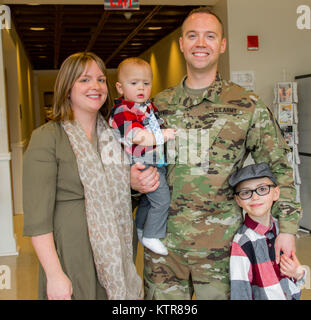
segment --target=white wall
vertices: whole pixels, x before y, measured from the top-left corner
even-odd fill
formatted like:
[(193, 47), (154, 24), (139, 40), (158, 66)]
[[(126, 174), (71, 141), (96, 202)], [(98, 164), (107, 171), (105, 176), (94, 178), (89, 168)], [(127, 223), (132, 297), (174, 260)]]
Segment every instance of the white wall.
[[(255, 73), (255, 91), (263, 100), (266, 104), (271, 105), (273, 101), (273, 88), (275, 83), (279, 81), (293, 81), (296, 75), (311, 73), (311, 30), (299, 30), (295, 24), (299, 15), (296, 12), (298, 6), (303, 5), (311, 6), (311, 0), (227, 0), (228, 4), (227, 15), (228, 13), (228, 30), (230, 53), (229, 61), (230, 67), (230, 71), (244, 71), (253, 70)], [(259, 35), (259, 51), (253, 52), (247, 51), (247, 35)], [(285, 80), (283, 77), (284, 69), (286, 74)]]
[(9, 145), (7, 119), (7, 95), (5, 74), (3, 40), (3, 33), (8, 32), (5, 30), (0, 30), (0, 175), (1, 179), (0, 188), (0, 256), (7, 255), (17, 254), (16, 242), (13, 230), (13, 207), (12, 198), (11, 181), (10, 166), (11, 154), (9, 151)]
[(5, 30), (3, 33), (3, 52), (6, 81), (6, 87), (8, 111), (7, 118), (8, 116), (9, 148), (11, 152), (11, 163), (12, 173), (11, 171), (13, 190), (13, 196), (14, 212), (15, 214), (23, 212), (22, 203), (22, 162), (23, 150), (26, 143), (26, 139), (22, 140), (22, 124), (21, 120), (20, 99), (17, 88), (18, 81), (17, 60), (17, 52), (16, 47), (9, 33)]

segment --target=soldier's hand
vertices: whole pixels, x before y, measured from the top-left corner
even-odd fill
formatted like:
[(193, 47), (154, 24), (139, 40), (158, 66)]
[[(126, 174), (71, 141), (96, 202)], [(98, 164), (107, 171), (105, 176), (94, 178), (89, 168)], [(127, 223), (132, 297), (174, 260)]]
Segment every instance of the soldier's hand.
[(275, 251), (276, 263), (279, 264), (280, 262), (280, 253), (281, 251), (289, 257), (291, 257), (292, 252), (296, 252), (295, 240), (295, 236), (293, 234), (283, 233), (279, 233), (275, 241)]
[(133, 165), (131, 167), (131, 188), (142, 193), (147, 193), (152, 192), (156, 190), (160, 184), (159, 178), (159, 174), (156, 167), (151, 166), (147, 169), (143, 171), (140, 171), (145, 168), (145, 164), (137, 163)]

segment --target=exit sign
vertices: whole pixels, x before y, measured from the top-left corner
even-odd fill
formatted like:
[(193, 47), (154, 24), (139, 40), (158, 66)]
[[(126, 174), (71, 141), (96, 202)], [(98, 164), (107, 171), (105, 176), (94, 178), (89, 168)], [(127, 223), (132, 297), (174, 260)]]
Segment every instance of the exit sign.
[(105, 0), (104, 3), (104, 8), (107, 10), (123, 10), (121, 9), (130, 10), (138, 10), (139, 8), (139, 0)]

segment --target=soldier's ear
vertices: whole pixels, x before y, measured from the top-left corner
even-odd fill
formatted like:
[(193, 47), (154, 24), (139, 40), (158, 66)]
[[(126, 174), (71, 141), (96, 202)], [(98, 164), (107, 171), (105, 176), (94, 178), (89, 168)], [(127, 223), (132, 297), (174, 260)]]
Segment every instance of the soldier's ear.
[(122, 95), (123, 95), (123, 91), (122, 84), (120, 82), (116, 82), (116, 88), (119, 94)]
[(223, 54), (225, 52), (226, 48), (226, 38), (222, 38), (221, 43), (220, 53)]
[(180, 49), (182, 53), (184, 52), (183, 49), (183, 40), (182, 35), (179, 39), (179, 43)]

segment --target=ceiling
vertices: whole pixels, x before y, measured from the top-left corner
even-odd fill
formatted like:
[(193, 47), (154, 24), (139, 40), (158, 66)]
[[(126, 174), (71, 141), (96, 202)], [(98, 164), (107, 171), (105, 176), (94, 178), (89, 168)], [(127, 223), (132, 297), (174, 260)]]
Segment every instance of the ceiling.
[[(190, 5), (213, 6), (217, 4), (220, 0), (138, 0), (140, 5), (169, 5), (175, 5), (179, 6)], [(0, 3), (11, 4), (69, 4), (76, 4), (81, 5), (85, 4), (87, 0), (0, 0)], [(103, 4), (104, 0), (88, 0), (87, 3), (90, 5), (99, 4)], [(119, 0), (113, 0), (115, 2)]]
[[(93, 51), (105, 61), (107, 68), (116, 68), (120, 61), (129, 56), (137, 56), (180, 26), (188, 12), (197, 6), (184, 6), (140, 5), (140, 9), (128, 11), (132, 17), (126, 19), (124, 10), (118, 11), (111, 11), (105, 10), (103, 5), (10, 5), (12, 20), (29, 58), (35, 70), (50, 69), (58, 69), (63, 60), (72, 53), (83, 51)], [(33, 30), (29, 28), (44, 28), (44, 30)], [(161, 29), (154, 29), (161, 26)]]

